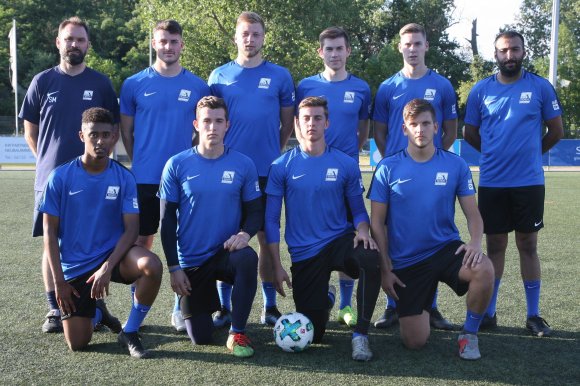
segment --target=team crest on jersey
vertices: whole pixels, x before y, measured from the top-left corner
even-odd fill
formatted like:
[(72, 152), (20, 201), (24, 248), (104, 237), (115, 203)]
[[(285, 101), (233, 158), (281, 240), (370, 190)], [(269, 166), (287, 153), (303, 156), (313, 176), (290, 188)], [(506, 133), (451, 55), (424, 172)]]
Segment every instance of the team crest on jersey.
[(522, 92), (520, 96), (519, 104), (528, 104), (531, 102), (532, 96), (532, 92)]
[(108, 200), (116, 200), (118, 196), (120, 189), (120, 187), (118, 186), (108, 186), (108, 187), (105, 199), (106, 198)]
[(336, 168), (328, 168), (326, 174), (325, 182), (326, 181), (337, 181), (338, 173), (338, 169)]
[(560, 109), (560, 108), (559, 104), (557, 100), (553, 100), (552, 103), (553, 110), (555, 110), (555, 111)]
[(84, 90), (83, 96), (83, 100), (92, 100), (93, 96), (93, 90)]
[(271, 81), (271, 78), (261, 78), (259, 83), (258, 88), (265, 89), (269, 89)]
[(226, 184), (232, 184), (234, 180), (235, 175), (235, 171), (224, 171), (222, 177), (221, 183)]
[(138, 198), (136, 197), (135, 196), (132, 200), (133, 207), (134, 209), (138, 209), (139, 208), (138, 203)]
[(57, 96), (53, 95), (56, 94), (60, 91), (53, 91), (55, 92), (51, 92), (47, 93), (47, 97), (48, 103), (56, 103), (57, 99)]
[(354, 103), (355, 99), (355, 93), (351, 91), (345, 91), (344, 98), (344, 103)]
[(427, 89), (425, 90), (424, 99), (428, 101), (433, 101), (435, 98), (436, 93), (436, 89)]
[(435, 180), (435, 185), (441, 186), (445, 186), (447, 184), (448, 178), (448, 173), (446, 172), (437, 172)]
[(181, 101), (188, 102), (190, 98), (191, 92), (190, 90), (181, 89), (178, 99), (178, 101)]

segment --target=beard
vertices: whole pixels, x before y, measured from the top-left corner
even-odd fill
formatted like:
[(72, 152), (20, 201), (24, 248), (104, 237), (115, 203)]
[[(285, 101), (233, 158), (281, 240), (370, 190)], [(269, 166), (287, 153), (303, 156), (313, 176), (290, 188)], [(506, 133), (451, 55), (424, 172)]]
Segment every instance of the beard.
[(84, 57), (85, 59), (86, 52), (84, 52), (79, 49), (70, 49), (62, 54), (61, 58), (69, 64), (75, 66), (73, 65), (78, 65), (84, 62)]
[[(523, 62), (523, 58), (519, 58), (521, 59), (514, 59), (503, 61), (504, 62), (497, 61), (497, 63), (500, 73), (504, 76), (509, 77), (513, 77), (520, 73), (522, 66)], [(509, 64), (513, 64), (513, 67), (508, 67)]]

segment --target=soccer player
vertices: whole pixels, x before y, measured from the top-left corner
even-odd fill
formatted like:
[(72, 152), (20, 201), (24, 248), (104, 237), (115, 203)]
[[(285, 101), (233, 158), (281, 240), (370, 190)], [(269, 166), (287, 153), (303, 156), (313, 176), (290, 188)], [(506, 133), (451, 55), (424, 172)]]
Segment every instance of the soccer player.
[[(57, 166), (83, 153), (83, 147), (77, 136), (83, 111), (91, 107), (103, 107), (113, 112), (116, 124), (119, 119), (119, 109), (115, 92), (109, 79), (105, 75), (86, 67), (85, 58), (90, 44), (88, 27), (84, 21), (77, 17), (72, 17), (63, 21), (59, 26), (56, 43), (60, 56), (60, 64), (41, 72), (34, 77), (29, 87), (19, 115), (24, 121), (25, 138), (30, 149), (36, 158), (35, 198), (32, 237), (43, 236), (42, 215), (37, 211), (49, 175)], [(47, 258), (47, 253), (42, 254), (42, 273), (49, 310), (41, 331), (49, 333), (62, 331), (61, 316), (56, 298), (54, 284)], [(108, 327), (119, 328), (118, 321), (114, 318), (109, 320), (116, 323)], [(102, 308), (105, 302), (99, 302)]]
[[(213, 95), (223, 98), (228, 106), (231, 124), (225, 139), (226, 145), (250, 157), (257, 166), (261, 191), (265, 189), (269, 167), (273, 160), (277, 158), (284, 148), (293, 129), (294, 93), (294, 85), (291, 75), (287, 69), (263, 59), (262, 52), (265, 35), (265, 25), (263, 19), (255, 12), (242, 12), (237, 19), (234, 41), (237, 47), (237, 58), (217, 68), (210, 74), (208, 82)], [(273, 283), (271, 262), (263, 231), (258, 233), (259, 249), (259, 271), (262, 282), (262, 290), (264, 301), (264, 307), (261, 317), (261, 324), (274, 325), (280, 315), (276, 303), (276, 292)], [(230, 300), (232, 287), (226, 283), (218, 283), (222, 309), (214, 315), (214, 323), (217, 328), (230, 324)]]
[[(293, 288), (293, 296), (297, 311), (309, 317), (314, 326), (314, 343), (319, 343), (324, 335), (330, 311), (334, 303), (334, 291), (328, 291), (331, 271), (341, 271), (353, 278), (358, 278), (357, 303), (358, 318), (352, 338), (352, 359), (359, 361), (369, 361), (372, 357), (367, 334), (380, 286), (379, 256), (376, 245), (369, 233), (369, 219), (364, 204), (362, 179), (357, 162), (346, 154), (326, 144), (324, 131), (329, 127), (327, 101), (319, 97), (307, 97), (298, 105), (299, 113), (296, 123), (301, 132), (301, 144), (280, 157), (272, 164), (268, 179), (265, 229), (275, 271), (275, 282), (278, 292), (284, 296), (283, 281)], [(280, 261), (280, 235), (279, 224), (283, 199), (285, 203), (286, 223), (285, 237), (292, 260), (292, 285)], [(349, 209), (352, 216), (352, 224), (346, 217)]]
[(543, 217), (544, 211), (545, 184), (541, 157), (563, 137), (562, 109), (555, 91), (548, 81), (523, 69), (522, 64), (526, 54), (523, 36), (515, 31), (499, 33), (495, 40), (495, 57), (499, 72), (477, 83), (470, 92), (467, 102), (464, 139), (481, 153), (479, 189), (479, 206), (484, 222), (488, 254), (494, 266), (496, 275), (493, 296), (482, 323), (482, 328), (497, 327), (496, 306), (497, 296), (504, 269), (506, 248), (508, 243), (508, 233), (515, 230), (515, 239), (520, 258), (520, 266), (527, 303), (527, 318), (526, 327), (536, 336), (548, 336), (553, 332), (548, 323), (540, 316), (539, 307), (541, 279), (540, 262), (537, 249), (538, 232), (544, 225)]
[(159, 258), (148, 250), (135, 244), (138, 234), (138, 209), (136, 185), (133, 175), (124, 166), (108, 158), (119, 136), (118, 129), (112, 114), (107, 110), (99, 107), (86, 110), (82, 116), (82, 126), (79, 135), (84, 147), (84, 154), (60, 166), (50, 175), (39, 211), (43, 213), (44, 243), (55, 285), (56, 296), (62, 315), (65, 339), (70, 349), (76, 351), (86, 347), (91, 340), (94, 324), (106, 316), (96, 305), (96, 300), (108, 295), (110, 281), (129, 284), (139, 279), (142, 284), (135, 294), (135, 300), (124, 328), (118, 335), (118, 342), (127, 348), (133, 358), (147, 358), (150, 354), (142, 345), (137, 330), (153, 303), (160, 287), (162, 272), (162, 266)]
[(221, 307), (216, 286), (216, 279), (233, 284), (231, 326), (226, 346), (236, 357), (251, 357), (254, 353), (254, 348), (245, 333), (246, 324), (256, 292), (258, 255), (247, 243), (262, 226), (263, 218), (262, 200), (256, 167), (249, 157), (224, 145), (224, 137), (229, 128), (228, 113), (223, 99), (212, 96), (202, 98), (197, 105), (196, 119), (194, 125), (199, 134), (199, 145), (171, 157), (164, 168), (159, 194), (161, 201), (161, 238), (171, 278), (171, 286), (181, 300), (181, 307), (188, 334), (193, 344), (210, 344), (213, 329), (212, 313)]
[[(457, 135), (457, 118), (455, 93), (449, 80), (427, 67), (425, 61), (425, 55), (429, 48), (424, 27), (415, 23), (410, 23), (402, 27), (399, 33), (400, 37), (399, 50), (403, 58), (403, 68), (380, 85), (375, 98), (373, 118), (374, 128), (374, 137), (379, 151), (383, 157), (393, 154), (407, 147), (408, 142), (401, 129), (403, 122), (403, 110), (407, 103), (413, 99), (420, 98), (427, 100), (434, 106), (438, 128), (434, 141), (436, 147), (448, 149), (453, 145)], [(387, 295), (387, 306), (383, 315), (373, 324), (378, 328), (389, 328), (398, 322), (395, 310), (396, 302)], [(435, 329), (451, 330), (455, 327), (442, 316), (437, 306), (437, 290), (434, 296), (430, 314), (430, 323)]]
[[(299, 104), (305, 97), (323, 95), (329, 105), (329, 127), (325, 132), (325, 140), (328, 145), (336, 148), (351, 156), (358, 164), (359, 158), (359, 153), (368, 138), (371, 97), (370, 88), (365, 81), (349, 73), (346, 69), (347, 60), (351, 52), (350, 39), (346, 32), (341, 27), (330, 27), (321, 32), (319, 36), (319, 44), (318, 53), (324, 64), (324, 72), (304, 79), (298, 85), (296, 91), (296, 103)], [(354, 280), (343, 273), (339, 272), (340, 303), (338, 321), (349, 326), (355, 326), (357, 322), (357, 313), (352, 307), (352, 297), (354, 286)]]
[[(445, 282), (460, 296), (467, 294), (467, 312), (463, 330), (458, 338), (459, 354), (462, 359), (475, 360), (481, 357), (478, 346), (477, 332), (492, 293), (493, 283), (493, 269), (491, 261), (482, 253), (483, 223), (476, 204), (474, 186), (469, 168), (461, 158), (434, 145), (434, 139), (438, 130), (435, 110), (431, 103), (423, 99), (414, 99), (404, 107), (404, 133), (408, 138), (408, 148), (383, 159), (377, 167), (367, 196), (371, 201), (371, 221), (372, 231), (382, 255), (381, 264), (382, 288), (396, 300), (402, 341), (407, 348), (418, 349), (425, 345), (430, 333), (429, 315), (433, 296), (439, 281)], [(467, 220), (470, 242), (462, 243), (454, 221), (456, 196)]]
[[(199, 99), (210, 94), (209, 88), (203, 80), (181, 66), (180, 57), (184, 44), (182, 38), (182, 28), (176, 20), (162, 20), (157, 23), (153, 30), (152, 46), (156, 53), (156, 59), (153, 65), (130, 77), (124, 82), (121, 92), (121, 134), (128, 155), (132, 162), (132, 170), (137, 180), (140, 212), (140, 230), (137, 244), (151, 249), (154, 237), (159, 225), (160, 204), (157, 194), (163, 168), (167, 160), (172, 156), (191, 147), (193, 128), (192, 123), (195, 118), (195, 107)], [(177, 331), (185, 331), (185, 327), (176, 296), (171, 322)]]

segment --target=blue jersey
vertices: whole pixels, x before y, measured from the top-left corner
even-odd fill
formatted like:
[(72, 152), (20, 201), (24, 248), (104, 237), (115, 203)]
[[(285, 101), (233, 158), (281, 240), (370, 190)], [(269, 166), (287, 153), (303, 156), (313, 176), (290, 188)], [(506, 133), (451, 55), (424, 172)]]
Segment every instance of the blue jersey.
[(542, 150), (543, 122), (561, 115), (561, 106), (554, 89), (547, 80), (536, 75), (523, 70), (521, 78), (513, 84), (503, 84), (498, 81), (496, 75), (483, 79), (474, 86), (470, 93), (467, 101), (465, 123), (479, 128), (481, 143), (480, 186), (491, 187), (512, 187), (538, 185), (544, 185), (544, 175), (542, 165)]
[(178, 204), (178, 225), (177, 232), (179, 265), (184, 268), (200, 266), (220, 249), (225, 241), (240, 231), (242, 218), (242, 203), (261, 197), (256, 168), (252, 161), (247, 156), (226, 147), (224, 154), (216, 159), (208, 159), (199, 154), (196, 148), (191, 148), (170, 158), (164, 169), (158, 195), (161, 199)]
[(418, 79), (406, 78), (401, 70), (380, 85), (375, 98), (373, 120), (386, 124), (388, 131), (386, 139), (385, 155), (390, 155), (407, 147), (408, 139), (403, 133), (403, 110), (406, 104), (414, 99), (419, 98), (429, 101), (434, 107), (439, 130), (434, 139), (435, 147), (442, 147), (443, 121), (457, 119), (456, 96), (450, 81), (446, 78), (429, 69), (425, 75)]
[(19, 117), (39, 126), (37, 149), (35, 190), (43, 191), (49, 175), (57, 166), (83, 154), (84, 146), (79, 137), (82, 113), (87, 109), (93, 107), (102, 107), (112, 112), (117, 123), (119, 119), (119, 108), (115, 92), (110, 81), (106, 76), (87, 67), (83, 72), (75, 76), (70, 76), (64, 72), (57, 66), (39, 73), (35, 76), (30, 84), (20, 112)]
[(340, 150), (351, 156), (358, 162), (358, 125), (360, 120), (367, 120), (370, 114), (371, 98), (370, 88), (366, 82), (350, 74), (344, 81), (327, 81), (321, 73), (302, 80), (299, 84), (296, 91), (296, 111), (298, 115), (298, 105), (304, 98), (312, 96), (322, 96), (327, 100), (329, 112), (329, 126), (325, 133), (325, 139), (327, 144)]
[(123, 84), (120, 101), (122, 114), (134, 117), (134, 143), (132, 169), (139, 184), (158, 184), (166, 161), (172, 156), (191, 147), (196, 107), (199, 99), (210, 94), (209, 88), (203, 80), (184, 68), (178, 76), (168, 77), (162, 76), (152, 66), (128, 78)]
[(434, 156), (427, 162), (420, 163), (413, 160), (405, 149), (385, 158), (378, 164), (367, 197), (372, 201), (388, 204), (388, 208), (386, 221), (389, 253), (394, 268), (399, 269), (413, 265), (427, 258), (449, 242), (460, 239), (458, 230), (454, 222), (456, 197), (474, 195), (475, 190), (470, 171), (465, 161), (457, 155), (437, 148)]
[(123, 214), (139, 213), (135, 178), (130, 171), (116, 161), (110, 160), (107, 168), (101, 174), (93, 175), (86, 172), (79, 157), (54, 170), (48, 180), (39, 211), (59, 218), (59, 228), (58, 233), (61, 263), (65, 279), (69, 280), (95, 269), (107, 258), (125, 230), (123, 218)]
[(254, 68), (245, 68), (232, 61), (212, 71), (208, 80), (212, 94), (225, 100), (229, 112), (230, 126), (225, 138), (226, 145), (243, 153), (253, 160), (258, 170), (259, 176), (267, 176), (270, 163), (280, 155), (280, 113), (281, 107), (290, 107), (294, 105), (294, 84), (289, 71), (285, 68), (266, 61)]
[(330, 242), (340, 236), (353, 231), (352, 224), (347, 221), (347, 198), (361, 195), (363, 191), (362, 179), (357, 162), (343, 152), (329, 146), (321, 156), (313, 157), (296, 147), (275, 160), (270, 169), (266, 191), (268, 195), (284, 197), (286, 222), (285, 237), (293, 262), (305, 260), (316, 255)]

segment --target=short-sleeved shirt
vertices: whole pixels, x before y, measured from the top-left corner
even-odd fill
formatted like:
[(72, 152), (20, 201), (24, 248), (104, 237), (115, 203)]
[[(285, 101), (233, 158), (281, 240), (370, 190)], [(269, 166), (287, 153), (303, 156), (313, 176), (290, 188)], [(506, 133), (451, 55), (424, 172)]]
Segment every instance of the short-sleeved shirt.
[(171, 157), (164, 168), (158, 198), (178, 204), (178, 225), (177, 232), (179, 265), (184, 268), (200, 266), (220, 249), (228, 238), (240, 231), (242, 218), (242, 203), (261, 197), (256, 168), (250, 158), (237, 151), (226, 147), (224, 154), (215, 159), (208, 159), (199, 154), (196, 146)]
[(354, 75), (348, 74), (347, 78), (341, 81), (327, 81), (321, 73), (302, 80), (298, 85), (296, 91), (296, 115), (298, 115), (298, 105), (304, 98), (312, 96), (324, 97), (328, 101), (329, 117), (329, 126), (325, 133), (325, 140), (327, 144), (344, 152), (358, 161), (358, 125), (360, 120), (368, 120), (371, 106), (371, 92), (367, 83)]
[(403, 122), (403, 110), (406, 104), (416, 98), (424, 99), (430, 102), (434, 107), (439, 130), (433, 141), (436, 147), (442, 147), (443, 121), (457, 118), (457, 105), (456, 96), (452, 86), (448, 79), (429, 69), (425, 75), (418, 79), (406, 78), (401, 70), (380, 85), (375, 98), (373, 120), (386, 124), (388, 129), (386, 140), (385, 155), (389, 155), (406, 148), (409, 140), (404, 136), (402, 128)]
[(518, 187), (544, 184), (544, 175), (542, 165), (542, 152), (543, 122), (561, 115), (562, 109), (554, 88), (547, 80), (535, 74), (523, 70), (520, 80), (510, 84), (502, 84), (497, 79), (497, 75), (493, 75), (478, 82), (471, 91), (467, 101), (465, 123), (479, 128), (481, 140), (480, 186), (489, 187)]
[(460, 239), (459, 233), (454, 221), (456, 197), (475, 195), (475, 189), (470, 171), (465, 161), (453, 153), (438, 148), (430, 161), (420, 163), (412, 159), (406, 149), (383, 159), (377, 166), (367, 197), (372, 201), (388, 204), (386, 221), (389, 253), (394, 269), (401, 269), (415, 264), (427, 258), (448, 243)]
[(110, 160), (106, 169), (99, 174), (93, 175), (86, 172), (79, 157), (54, 170), (50, 175), (39, 210), (50, 215), (59, 217), (59, 225), (58, 234), (63, 272), (66, 280), (70, 280), (94, 269), (106, 259), (119, 240), (125, 229), (123, 215), (139, 212), (135, 179), (130, 171), (114, 160)]
[(162, 76), (153, 67), (149, 67), (144, 70), (128, 78), (122, 86), (120, 102), (121, 106), (121, 114), (134, 117), (134, 144), (132, 166), (132, 170), (139, 184), (159, 184), (163, 168), (168, 159), (172, 156), (191, 147), (194, 127), (193, 126), (197, 103), (201, 98), (210, 94), (209, 88), (203, 80), (184, 68), (177, 76), (170, 77)]
[(295, 98), (294, 85), (291, 75), (287, 69), (267, 61), (262, 62), (259, 66), (251, 68), (242, 67), (235, 61), (231, 61), (212, 71), (208, 80), (212, 95), (220, 97), (225, 100), (229, 112), (230, 126), (225, 138), (226, 145), (250, 157), (254, 162), (258, 170), (259, 176), (267, 176), (270, 163), (280, 155), (280, 112), (282, 107), (293, 107)]
[(33, 79), (29, 87), (18, 117), (39, 126), (37, 152), (35, 190), (43, 192), (49, 174), (59, 165), (83, 154), (84, 146), (79, 137), (81, 126), (82, 113), (87, 109), (93, 107), (102, 107), (112, 112), (117, 123), (119, 119), (119, 109), (116, 94), (109, 79), (104, 75), (87, 67), (83, 72), (75, 76), (71, 76), (63, 72), (57, 65), (38, 74)]
[(329, 146), (321, 156), (311, 156), (297, 147), (280, 156), (271, 166), (266, 189), (266, 194), (284, 197), (286, 221), (285, 237), (291, 256), (292, 262), (298, 262), (315, 256), (330, 242), (340, 236), (353, 231), (352, 224), (347, 221), (347, 198), (363, 194), (362, 180), (358, 164), (351, 156)]

